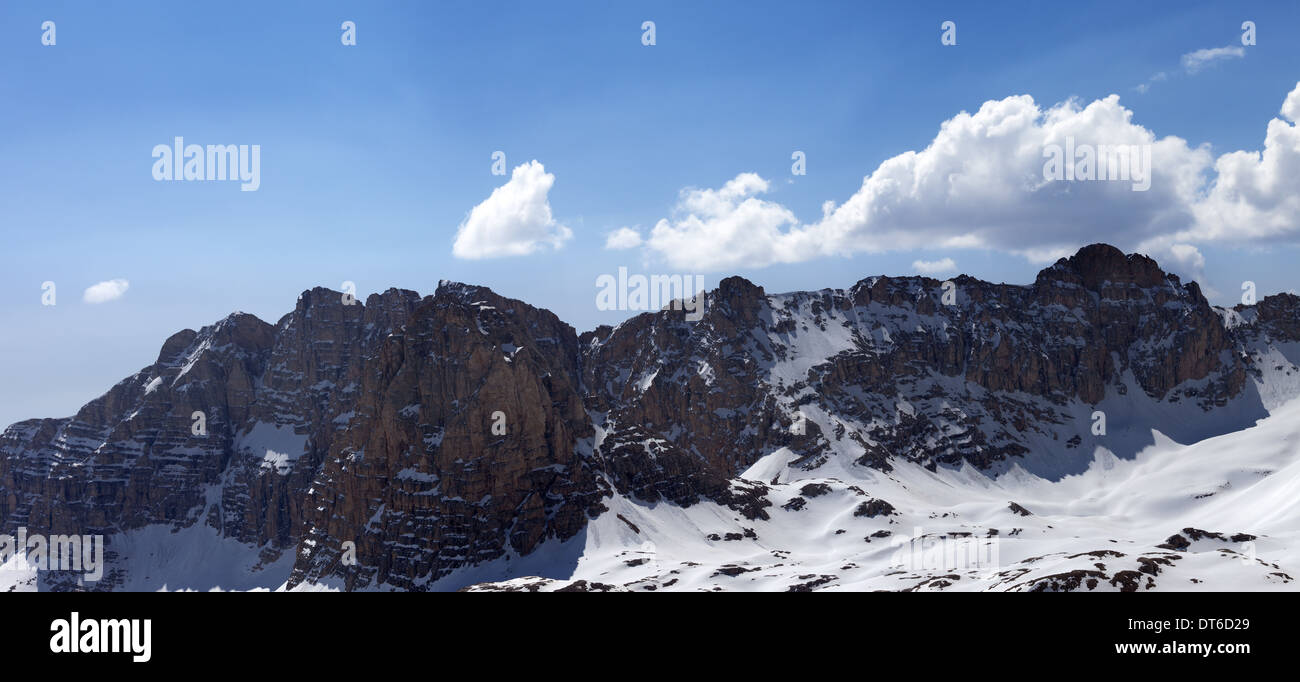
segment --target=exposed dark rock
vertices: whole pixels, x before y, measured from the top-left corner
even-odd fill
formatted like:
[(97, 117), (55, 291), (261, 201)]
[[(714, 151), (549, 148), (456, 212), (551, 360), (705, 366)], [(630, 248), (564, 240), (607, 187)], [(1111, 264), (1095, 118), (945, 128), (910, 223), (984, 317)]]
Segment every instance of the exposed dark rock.
[(1009, 509), (1014, 513), (1023, 516), (1028, 516), (1033, 515), (1027, 509), (1017, 503), (1013, 501), (1009, 503)]

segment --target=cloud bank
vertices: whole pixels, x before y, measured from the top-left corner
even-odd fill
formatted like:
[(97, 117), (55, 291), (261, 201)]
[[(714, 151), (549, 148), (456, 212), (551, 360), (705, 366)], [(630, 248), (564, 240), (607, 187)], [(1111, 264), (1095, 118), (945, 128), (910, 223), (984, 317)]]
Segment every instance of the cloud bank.
[[(1234, 151), (1215, 158), (1207, 145), (1192, 146), (1177, 136), (1160, 137), (1137, 123), (1115, 94), (1083, 106), (1073, 100), (1043, 108), (1026, 94), (984, 103), (974, 114), (963, 111), (945, 122), (925, 150), (906, 152), (882, 162), (844, 203), (825, 202), (820, 220), (804, 224), (785, 206), (763, 198), (772, 184), (755, 173), (741, 173), (718, 189), (684, 189), (672, 214), (654, 224), (644, 245), (670, 265), (700, 271), (723, 271), (855, 254), (918, 249), (990, 249), (1018, 254), (1036, 263), (1049, 262), (1085, 244), (1102, 240), (1195, 268), (1204, 264), (1196, 244), (1255, 245), (1264, 240), (1300, 242), (1300, 137), (1295, 124), (1300, 111), (1300, 82), (1281, 107), (1282, 118), (1269, 121), (1262, 151)], [(1045, 181), (1043, 150), (1070, 142), (1075, 146), (1127, 145), (1150, 146), (1150, 190), (1137, 192), (1129, 181)]]

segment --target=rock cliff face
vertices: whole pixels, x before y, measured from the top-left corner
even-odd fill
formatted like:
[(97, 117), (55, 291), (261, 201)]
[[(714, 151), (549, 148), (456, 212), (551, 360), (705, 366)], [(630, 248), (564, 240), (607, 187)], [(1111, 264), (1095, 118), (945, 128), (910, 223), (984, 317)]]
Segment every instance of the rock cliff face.
[[(591, 444), (594, 431), (583, 407), (576, 333), (552, 314), (473, 286), (443, 285), (432, 298), (408, 298), (403, 325), (374, 335), (350, 387), (357, 397), (347, 411), (332, 418), (340, 435), (307, 493), (303, 541), (292, 580), (340, 578), (348, 589), (381, 585), (397, 589), (419, 589), (454, 568), (533, 551), (544, 539), (569, 539), (583, 528), (588, 516), (601, 510), (602, 482), (598, 479)], [(357, 555), (368, 560), (352, 568), (343, 562), (342, 540), (355, 541)]]
[[(239, 313), (197, 332), (184, 330), (167, 339), (156, 361), (68, 418), (21, 421), (0, 435), (0, 532), (109, 535), (111, 570), (94, 589), (141, 585), (131, 568), (142, 528), (201, 529), (253, 551), (259, 566), (288, 566), (288, 585), (322, 584), (349, 589), (440, 589), (457, 569), (524, 558), (545, 543), (578, 537), (613, 496), (686, 507), (708, 499), (752, 520), (772, 512), (767, 492), (786, 472), (888, 470), (906, 460), (932, 469), (970, 464), (994, 475), (1016, 464), (1050, 478), (1077, 470), (1098, 446), (1126, 456), (1148, 442), (1153, 427), (1186, 442), (1241, 428), (1300, 391), (1300, 371), (1289, 359), (1300, 340), (1300, 298), (1283, 294), (1229, 310), (1211, 307), (1195, 283), (1182, 283), (1150, 259), (1094, 244), (1046, 269), (1028, 286), (992, 284), (970, 278), (872, 277), (843, 290), (771, 294), (741, 278), (727, 278), (707, 297), (704, 317), (691, 323), (680, 309), (648, 313), (579, 336), (551, 313), (474, 286), (444, 282), (431, 297), (393, 289), (358, 303), (328, 289), (310, 289), (275, 326)], [(761, 459), (781, 458), (776, 476), (759, 480), (740, 476)], [(81, 589), (52, 575), (50, 589)]]

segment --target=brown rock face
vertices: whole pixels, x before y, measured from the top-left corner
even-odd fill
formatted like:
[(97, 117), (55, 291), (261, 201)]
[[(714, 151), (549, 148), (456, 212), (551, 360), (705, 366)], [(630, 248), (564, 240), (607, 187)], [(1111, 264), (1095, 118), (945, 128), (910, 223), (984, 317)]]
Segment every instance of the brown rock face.
[[(1183, 286), (1176, 275), (1163, 273), (1152, 259), (1138, 254), (1127, 255), (1108, 245), (1098, 244), (1086, 247), (1070, 258), (1061, 260), (1039, 275), (1035, 286), (1039, 294), (1035, 303), (1042, 305), (1062, 305), (1086, 312), (1085, 324), (1073, 330), (1085, 335), (1085, 350), (1079, 362), (1088, 370), (1080, 375), (1076, 393), (1084, 402), (1095, 403), (1103, 399), (1106, 385), (1131, 370), (1141, 388), (1151, 397), (1162, 398), (1182, 382), (1202, 379), (1224, 365), (1224, 353), (1233, 345), (1218, 315), (1193, 282)], [(1239, 367), (1222, 378), (1226, 395), (1235, 395), (1242, 383)], [(1115, 352), (1120, 362), (1111, 362), (1111, 352)]]
[[(595, 475), (590, 442), (593, 431), (582, 406), (576, 333), (552, 314), (477, 287), (447, 284), (412, 308), (404, 326), (373, 343), (355, 383), (358, 400), (337, 443), (307, 495), (306, 540), (292, 580), (341, 576), (349, 589), (380, 584), (416, 590), (456, 567), (533, 551), (542, 540), (570, 538), (584, 528), (587, 516), (601, 509), (602, 490)], [(342, 561), (342, 541), (353, 541), (366, 564), (349, 568)]]
[[(590, 470), (592, 428), (581, 403), (577, 334), (552, 314), (474, 287), (446, 284), (431, 298), (392, 289), (361, 304), (325, 288), (304, 292), (295, 310), (274, 326), (240, 313), (198, 332), (186, 330), (166, 340), (157, 363), (129, 378), (69, 419), (28, 421), (10, 427), (0, 439), (0, 512), (4, 530), (109, 535), (158, 523), (180, 528), (202, 521), (226, 537), (264, 549), (268, 560), (303, 541), (296, 576), (317, 577), (335, 569), (342, 541), (353, 542), (364, 565), (336, 574), (348, 588), (376, 585), (415, 589), (455, 567), (532, 550), (545, 539), (572, 537), (599, 507), (603, 489)], [(96, 586), (105, 590), (122, 582), (111, 573)], [(200, 414), (206, 431), (197, 434), (194, 414)]]
[[(21, 421), (0, 434), (0, 531), (115, 534), (160, 524), (179, 530), (201, 524), (272, 559), (293, 550), (291, 585), (320, 581), (349, 589), (431, 589), (458, 568), (529, 554), (545, 543), (577, 537), (611, 494), (687, 506), (711, 499), (752, 520), (768, 515), (767, 486), (737, 476), (765, 456), (799, 469), (873, 467), (887, 470), (904, 459), (933, 467), (969, 463), (995, 472), (1011, 461), (1051, 468), (1103, 441), (1091, 431), (1093, 410), (1108, 412), (1115, 430), (1150, 431), (1137, 415), (1193, 411), (1185, 438), (1210, 436), (1259, 410), (1254, 386), (1290, 370), (1268, 353), (1278, 344), (1300, 341), (1300, 298), (1284, 294), (1230, 310), (1212, 308), (1194, 283), (1183, 284), (1145, 257), (1094, 244), (1044, 270), (1030, 286), (991, 284), (963, 276), (946, 283), (924, 277), (872, 277), (843, 290), (771, 294), (739, 277), (726, 278), (707, 299), (703, 319), (691, 323), (680, 309), (645, 314), (580, 336), (552, 314), (475, 286), (445, 283), (430, 297), (393, 289), (358, 303), (326, 289), (308, 290), (275, 326), (239, 313), (199, 331), (182, 330), (165, 341), (156, 363), (127, 378), (70, 418)], [(100, 590), (124, 584), (126, 562), (117, 562)]]
[[(6, 491), (6, 503), (0, 510), (6, 529), (24, 525), (57, 533), (106, 533), (166, 520), (185, 524), (204, 499), (204, 487), (215, 482), (228, 465), (235, 434), (233, 426), (250, 417), (254, 379), (264, 372), (273, 344), (272, 327), (250, 315), (236, 314), (197, 333), (186, 329), (167, 340), (156, 364), (123, 381), (69, 419), (24, 421), (6, 431), (0, 446), (0, 487)], [(195, 435), (192, 416), (196, 411), (206, 415), (206, 434)]]

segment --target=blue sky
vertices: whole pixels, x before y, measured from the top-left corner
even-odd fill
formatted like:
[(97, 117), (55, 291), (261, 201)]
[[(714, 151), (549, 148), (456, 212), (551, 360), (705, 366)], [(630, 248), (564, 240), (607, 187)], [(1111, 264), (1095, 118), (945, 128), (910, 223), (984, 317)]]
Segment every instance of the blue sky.
[[(1065, 3), (697, 2), (435, 2), (7, 3), (0, 10), (0, 215), (4, 267), (0, 269), (0, 425), (35, 416), (64, 416), (154, 359), (164, 338), (243, 309), (274, 323), (306, 288), (355, 282), (360, 296), (394, 286), (431, 293), (441, 278), (471, 282), (552, 310), (581, 331), (637, 312), (597, 310), (595, 279), (624, 265), (634, 272), (701, 274), (709, 288), (729, 274), (741, 274), (773, 291), (847, 286), (868, 275), (917, 273), (916, 261), (954, 260), (954, 270), (989, 280), (1028, 283), (1045, 263), (1014, 248), (1023, 233), (995, 235), (961, 247), (962, 220), (937, 213), (934, 238), (900, 239), (872, 223), (826, 253), (746, 257), (719, 267), (710, 254), (736, 245), (681, 221), (683, 189), (717, 190), (746, 172), (765, 181), (758, 209), (798, 218), (780, 230), (802, 229), (822, 219), (824, 201), (845, 204), (884, 161), (931, 145), (945, 120), (1021, 94), (1043, 110), (1073, 99), (1081, 110), (1113, 93), (1138, 127), (1188, 143), (1160, 168), (1264, 148), (1266, 130), (1300, 79), (1294, 33), (1300, 21), (1296, 3)], [(1100, 241), (1193, 246), (1197, 255), (1179, 264), (1212, 291), (1214, 303), (1236, 303), (1240, 282), (1253, 280), (1261, 294), (1295, 289), (1296, 229), (1286, 206), (1263, 205), (1268, 234), (1197, 226), (1175, 238), (1127, 224), (1129, 195), (1080, 193), (1088, 213), (1049, 246)], [(459, 226), (509, 178), (489, 173), (494, 150), (505, 152), (509, 169), (536, 159), (552, 179), (544, 204), (572, 237), (524, 256), (466, 259), (452, 254)], [(261, 145), (261, 188), (243, 193), (236, 182), (155, 182), (151, 149), (179, 135), (191, 143)], [(1257, 44), (1190, 70), (1182, 58), (1199, 50), (1240, 46), (1243, 20), (1257, 25)], [(651, 231), (662, 218), (695, 252), (690, 259), (650, 245)], [(124, 296), (98, 305), (83, 302), (82, 289), (113, 278), (130, 281)], [(648, 245), (630, 250), (605, 249), (606, 235), (619, 227), (635, 228)], [(940, 45), (941, 22), (957, 23), (957, 45)], [(340, 23), (356, 23), (357, 45), (342, 46)], [(56, 282), (57, 306), (40, 305), (44, 281)], [(56, 45), (42, 46), (42, 21), (56, 22)], [(807, 157), (807, 175), (790, 174), (795, 149)], [(643, 21), (655, 21), (656, 45), (642, 45)], [(1060, 202), (1060, 221), (1070, 224), (1074, 203)]]

